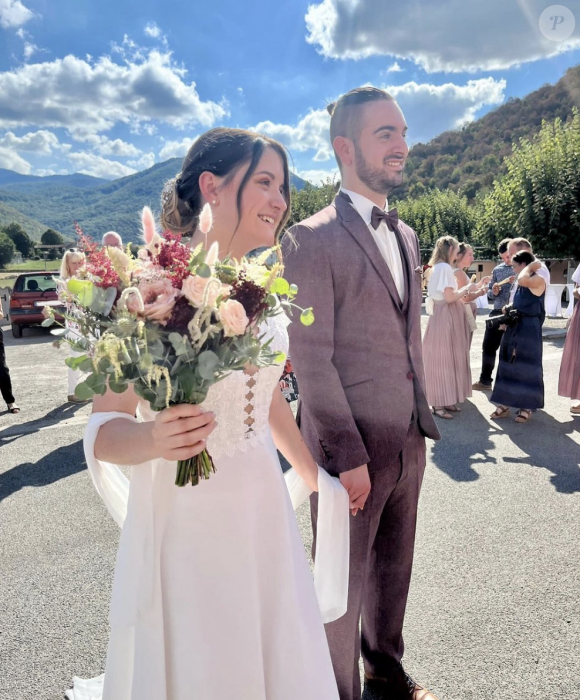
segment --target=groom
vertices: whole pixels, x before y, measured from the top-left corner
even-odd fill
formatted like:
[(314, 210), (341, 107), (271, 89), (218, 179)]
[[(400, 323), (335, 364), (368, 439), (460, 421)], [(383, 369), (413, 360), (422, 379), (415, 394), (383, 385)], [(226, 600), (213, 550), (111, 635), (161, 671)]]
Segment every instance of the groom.
[[(342, 618), (325, 626), (341, 700), (360, 700), (359, 658), (362, 652), (365, 671), (365, 697), (369, 700), (437, 700), (434, 696), (411, 679), (400, 664), (404, 648), (402, 630), (412, 567), (418, 499), (425, 466), (425, 437), (440, 439), (425, 397), (421, 339), (421, 261), (417, 235), (387, 207), (387, 196), (403, 182), (403, 170), (408, 152), (406, 141), (407, 124), (399, 107), (387, 92), (369, 86), (351, 90), (328, 108), (331, 115), (330, 135), (341, 174), (342, 188), (332, 205), (292, 228), (285, 240), (284, 255), (288, 279), (298, 285), (300, 306), (313, 306), (317, 321), (309, 329), (296, 322), (290, 326), (290, 351), (300, 390), (299, 422), (303, 438), (321, 466), (339, 478), (351, 497), (351, 548), (348, 611)], [(317, 498), (311, 502), (313, 527), (316, 538)]]

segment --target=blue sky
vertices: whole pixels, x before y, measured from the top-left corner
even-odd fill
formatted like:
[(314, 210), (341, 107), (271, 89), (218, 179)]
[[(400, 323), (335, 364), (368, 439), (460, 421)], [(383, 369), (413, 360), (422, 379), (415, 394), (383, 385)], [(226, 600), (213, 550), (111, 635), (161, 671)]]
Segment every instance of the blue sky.
[(82, 172), (111, 179), (142, 170), (170, 157), (184, 155), (196, 135), (213, 126), (226, 125), (258, 129), (281, 140), (289, 148), (296, 172), (315, 181), (336, 170), (328, 139), (327, 103), (354, 86), (368, 84), (389, 88), (402, 107), (409, 125), (409, 143), (426, 140), (480, 116), (513, 96), (523, 96), (547, 82), (556, 82), (570, 66), (580, 64), (580, 0), (567, 3), (566, 28), (574, 15), (578, 24), (570, 36), (542, 35), (540, 18), (548, 3), (544, 0), (410, 0), (404, 3), (387, 0), (295, 0), (291, 2), (215, 0), (207, 3), (142, 1), (137, 5), (121, 0), (0, 0), (0, 167), (40, 175)]

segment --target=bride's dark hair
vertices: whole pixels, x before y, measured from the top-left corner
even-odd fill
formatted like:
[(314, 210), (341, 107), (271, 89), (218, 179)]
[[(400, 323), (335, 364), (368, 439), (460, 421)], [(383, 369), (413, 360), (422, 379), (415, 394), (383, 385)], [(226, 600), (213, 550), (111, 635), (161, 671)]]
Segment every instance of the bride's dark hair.
[(195, 231), (204, 202), (199, 185), (200, 174), (207, 171), (225, 179), (224, 184), (228, 184), (243, 165), (250, 164), (240, 184), (237, 195), (238, 225), (241, 217), (241, 203), (244, 188), (255, 170), (266, 148), (273, 148), (281, 158), (284, 172), (283, 195), (288, 206), (286, 213), (279, 225), (276, 234), (277, 241), (284, 228), (290, 212), (290, 179), (287, 153), (280, 143), (270, 138), (247, 130), (219, 127), (211, 130), (202, 135), (194, 142), (184, 160), (181, 171), (174, 180), (168, 181), (162, 195), (161, 223), (163, 227), (177, 233), (191, 234)]

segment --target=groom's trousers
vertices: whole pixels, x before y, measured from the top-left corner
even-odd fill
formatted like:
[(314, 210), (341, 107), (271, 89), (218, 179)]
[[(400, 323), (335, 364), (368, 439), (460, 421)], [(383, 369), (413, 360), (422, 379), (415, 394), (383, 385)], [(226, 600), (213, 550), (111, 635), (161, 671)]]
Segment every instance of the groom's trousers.
[[(402, 630), (412, 569), (418, 500), (425, 467), (425, 442), (416, 424), (412, 422), (403, 450), (392, 464), (369, 465), (371, 490), (364, 509), (350, 519), (350, 569), (347, 613), (341, 618), (326, 625), (327, 637), (341, 700), (359, 700), (361, 696), (361, 682), (359, 670), (359, 660), (362, 652), (366, 676), (389, 680), (399, 670), (404, 648)], [(314, 538), (316, 537), (317, 497), (313, 494), (311, 505)]]

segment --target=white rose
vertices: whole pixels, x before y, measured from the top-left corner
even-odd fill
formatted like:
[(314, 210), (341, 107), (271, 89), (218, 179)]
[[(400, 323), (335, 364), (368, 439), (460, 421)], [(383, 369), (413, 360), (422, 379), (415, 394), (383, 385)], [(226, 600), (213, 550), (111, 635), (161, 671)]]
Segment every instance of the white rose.
[(249, 320), (242, 304), (235, 300), (228, 299), (219, 306), (219, 316), (224, 328), (225, 336), (228, 337), (243, 335), (249, 325)]

